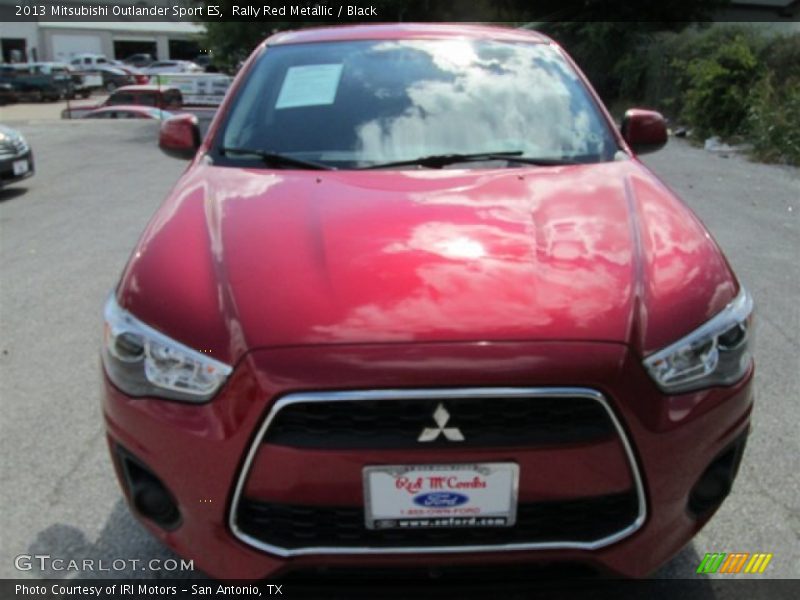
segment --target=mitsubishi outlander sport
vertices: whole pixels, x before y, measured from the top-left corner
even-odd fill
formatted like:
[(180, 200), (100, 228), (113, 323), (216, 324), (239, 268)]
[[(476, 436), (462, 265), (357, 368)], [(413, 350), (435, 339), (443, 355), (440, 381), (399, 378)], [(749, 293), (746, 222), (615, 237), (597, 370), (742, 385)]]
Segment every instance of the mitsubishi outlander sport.
[(576, 564), (616, 576), (645, 577), (677, 553), (710, 518), (731, 489), (748, 433), (752, 401), (751, 323), (753, 302), (701, 221), (637, 158), (668, 140), (662, 115), (642, 108), (628, 111), (619, 130), (578, 68), (558, 45), (536, 32), (473, 25), (397, 24), (313, 29), (275, 34), (258, 47), (242, 69), (203, 140), (192, 115), (179, 115), (162, 123), (160, 147), (191, 162), (146, 228), (104, 310), (104, 412), (111, 454), (131, 509), (162, 542), (216, 578), (257, 579), (308, 568)]

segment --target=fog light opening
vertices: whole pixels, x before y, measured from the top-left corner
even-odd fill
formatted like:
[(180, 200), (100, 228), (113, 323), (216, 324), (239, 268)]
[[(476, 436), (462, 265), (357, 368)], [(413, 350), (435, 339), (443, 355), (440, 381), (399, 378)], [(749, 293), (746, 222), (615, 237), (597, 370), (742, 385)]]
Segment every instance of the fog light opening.
[(690, 492), (688, 506), (689, 510), (697, 517), (704, 517), (718, 508), (731, 491), (734, 480), (737, 474), (746, 442), (747, 432), (745, 432), (710, 464)]
[(162, 481), (140, 461), (121, 448), (119, 448), (118, 453), (132, 505), (136, 512), (164, 529), (171, 530), (180, 525), (180, 512), (174, 498)]
[(174, 503), (165, 489), (156, 483), (152, 482), (144, 482), (133, 489), (133, 503), (136, 509), (144, 516), (165, 527), (169, 527), (175, 524), (180, 516), (177, 507)]
[(690, 497), (690, 509), (696, 514), (702, 514), (715, 506), (720, 504), (729, 493), (731, 489), (731, 483), (728, 473), (723, 469), (715, 469), (705, 473), (695, 486)]

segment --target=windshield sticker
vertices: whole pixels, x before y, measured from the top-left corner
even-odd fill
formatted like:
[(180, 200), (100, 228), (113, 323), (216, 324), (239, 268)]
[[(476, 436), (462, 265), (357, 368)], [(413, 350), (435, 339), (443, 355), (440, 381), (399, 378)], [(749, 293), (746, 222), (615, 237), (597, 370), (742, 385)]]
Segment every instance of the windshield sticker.
[(342, 64), (320, 64), (294, 67), (288, 69), (275, 105), (275, 109), (282, 109), (309, 106), (328, 105), (333, 104), (336, 94), (342, 70)]

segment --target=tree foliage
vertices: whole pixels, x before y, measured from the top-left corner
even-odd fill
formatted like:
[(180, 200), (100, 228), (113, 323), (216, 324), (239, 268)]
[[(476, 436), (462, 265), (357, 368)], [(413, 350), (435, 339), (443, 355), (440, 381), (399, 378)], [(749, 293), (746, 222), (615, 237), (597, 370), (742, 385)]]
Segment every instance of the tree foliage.
[(729, 136), (739, 132), (747, 114), (750, 90), (760, 75), (760, 66), (753, 48), (745, 36), (736, 36), (725, 44), (718, 46), (708, 55), (690, 60), (687, 69), (689, 81), (684, 112), (687, 119), (701, 127), (701, 134)]
[[(730, 0), (666, 0), (635, 2), (627, 0), (482, 0), (371, 0), (369, 4), (375, 6), (381, 22), (448, 21), (496, 22), (539, 25), (562, 43), (586, 69), (592, 79), (603, 84), (603, 74), (614, 69), (621, 56), (643, 35), (653, 31), (680, 29), (689, 22), (708, 18), (714, 10)], [(334, 22), (310, 21), (279, 22), (263, 18), (246, 21), (213, 20), (205, 22), (206, 32), (205, 45), (211, 49), (215, 63), (230, 69), (246, 57), (264, 39), (276, 31), (313, 26), (334, 25), (358, 21), (356, 17), (339, 19)], [(230, 7), (244, 3), (231, 0), (196, 0), (200, 4), (221, 4), (223, 14), (230, 15)], [(326, 4), (325, 0), (297, 3), (300, 4)], [(607, 82), (612, 86), (614, 79), (612, 74)]]

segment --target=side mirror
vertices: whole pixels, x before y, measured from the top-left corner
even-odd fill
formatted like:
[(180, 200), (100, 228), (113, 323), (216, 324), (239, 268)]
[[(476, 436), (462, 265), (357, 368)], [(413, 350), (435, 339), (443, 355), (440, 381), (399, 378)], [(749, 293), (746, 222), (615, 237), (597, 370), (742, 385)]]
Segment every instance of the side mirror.
[(649, 110), (633, 108), (625, 112), (621, 127), (621, 134), (631, 148), (637, 155), (656, 151), (662, 148), (667, 142), (667, 131), (665, 119), (659, 112)]
[(167, 119), (161, 124), (159, 135), (159, 146), (164, 153), (175, 158), (186, 159), (193, 158), (201, 144), (201, 139), (197, 116), (189, 114), (180, 114)]

